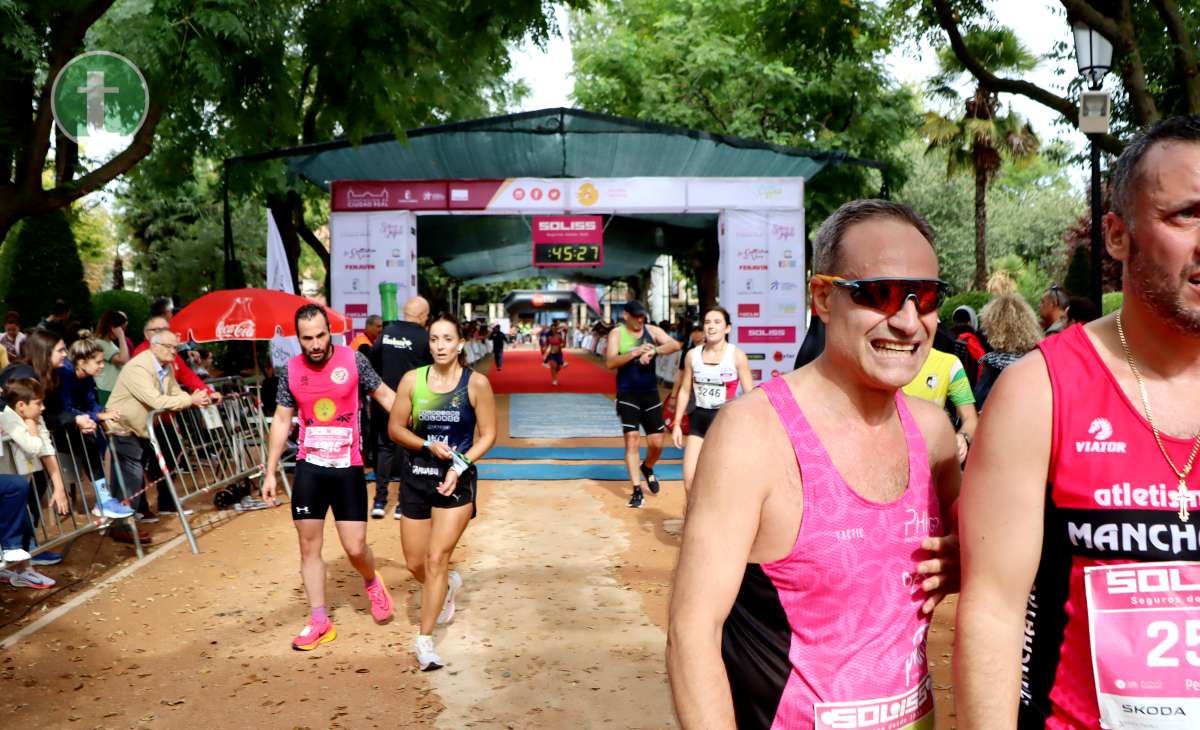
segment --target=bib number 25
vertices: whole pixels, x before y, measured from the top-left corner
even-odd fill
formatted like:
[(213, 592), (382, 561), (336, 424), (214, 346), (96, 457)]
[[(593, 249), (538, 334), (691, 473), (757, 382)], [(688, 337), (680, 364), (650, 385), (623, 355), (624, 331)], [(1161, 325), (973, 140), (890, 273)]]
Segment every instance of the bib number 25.
[(1147, 667), (1170, 668), (1181, 666), (1177, 648), (1182, 634), (1184, 646), (1183, 659), (1191, 667), (1200, 667), (1200, 654), (1195, 650), (1200, 648), (1200, 619), (1190, 619), (1180, 622), (1169, 620), (1156, 620), (1149, 623), (1146, 629), (1147, 638), (1159, 641), (1149, 652), (1146, 658)]

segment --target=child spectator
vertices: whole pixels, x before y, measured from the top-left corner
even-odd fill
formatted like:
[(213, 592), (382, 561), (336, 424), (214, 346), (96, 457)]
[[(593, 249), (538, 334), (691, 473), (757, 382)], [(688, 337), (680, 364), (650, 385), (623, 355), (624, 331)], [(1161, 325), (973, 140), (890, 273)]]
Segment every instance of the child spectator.
[(23, 346), (26, 336), (21, 330), (21, 322), (19, 313), (11, 309), (6, 313), (4, 324), (4, 332), (0, 337), (0, 343), (4, 348), (10, 361), (14, 361), (23, 358)]
[[(42, 398), (44, 391), (40, 383), (34, 379), (16, 378), (5, 384), (4, 403), (0, 404), (0, 432), (11, 439), (15, 449), (14, 460), (21, 475), (28, 475), (45, 465), (53, 485), (52, 501), (59, 514), (66, 514), (69, 508), (67, 496), (55, 460), (55, 450), (41, 415), (43, 409)], [(3, 542), (6, 569), (0, 572), (0, 580), (7, 580), (12, 586), (39, 589), (53, 588), (55, 581), (34, 569), (26, 548), (32, 541), (33, 529), (26, 506), (29, 502), (31, 489), (28, 477), (4, 475), (0, 482), (0, 538)]]

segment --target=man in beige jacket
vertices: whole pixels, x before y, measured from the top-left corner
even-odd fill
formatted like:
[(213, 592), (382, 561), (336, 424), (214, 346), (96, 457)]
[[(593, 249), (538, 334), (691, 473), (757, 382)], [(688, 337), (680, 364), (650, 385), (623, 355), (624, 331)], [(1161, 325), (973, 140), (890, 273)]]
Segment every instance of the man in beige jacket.
[[(173, 374), (172, 367), (178, 347), (178, 336), (168, 330), (159, 330), (150, 335), (150, 348), (134, 357), (123, 367), (108, 401), (107, 409), (120, 414), (120, 423), (125, 432), (113, 432), (111, 442), (128, 496), (143, 483), (143, 472), (158, 483), (158, 506), (160, 511), (174, 511), (178, 509), (164, 480), (149, 440), (148, 419), (152, 410), (182, 411), (195, 406), (208, 406), (211, 394), (206, 390), (197, 390), (190, 395), (182, 391)], [(143, 515), (151, 515), (146, 497), (142, 494), (135, 509)]]

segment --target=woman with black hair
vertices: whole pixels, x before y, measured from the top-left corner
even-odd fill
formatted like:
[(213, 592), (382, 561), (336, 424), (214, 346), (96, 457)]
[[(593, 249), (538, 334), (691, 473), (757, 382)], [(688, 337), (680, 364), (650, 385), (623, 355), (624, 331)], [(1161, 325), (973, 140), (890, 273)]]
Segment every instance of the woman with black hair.
[(414, 648), (421, 671), (437, 670), (445, 664), (434, 648), (433, 632), (436, 625), (448, 623), (455, 613), (454, 597), (463, 582), (457, 572), (448, 570), (451, 556), (469, 521), (475, 516), (477, 471), (474, 465), (493, 445), (496, 435), (494, 397), (488, 378), (466, 367), (464, 334), (460, 322), (444, 312), (430, 323), (429, 340), (433, 364), (409, 371), (401, 378), (389, 420), (389, 437), (408, 451), (401, 478), (401, 541), (408, 569), (423, 586), (420, 625)]

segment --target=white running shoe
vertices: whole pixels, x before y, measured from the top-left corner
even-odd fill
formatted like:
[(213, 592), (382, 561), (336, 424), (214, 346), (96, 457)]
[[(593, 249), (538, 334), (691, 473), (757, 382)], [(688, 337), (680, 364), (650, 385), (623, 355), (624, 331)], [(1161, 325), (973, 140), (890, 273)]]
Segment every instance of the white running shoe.
[(3, 561), (6, 563), (18, 563), (30, 560), (31, 556), (26, 550), (18, 548), (14, 549), (7, 549), (3, 550)]
[(56, 583), (53, 579), (40, 573), (30, 566), (24, 570), (19, 572), (12, 572), (9, 578), (11, 586), (18, 587), (23, 587), (37, 589), (49, 589), (54, 587)]
[(437, 625), (443, 625), (451, 622), (455, 614), (455, 597), (457, 592), (461, 589), (463, 581), (460, 575), (457, 571), (451, 570), (448, 573), (448, 587), (446, 597), (441, 611), (436, 621)]
[(415, 648), (420, 669), (423, 672), (436, 670), (441, 668), (445, 665), (442, 660), (435, 650), (434, 645), (434, 640), (432, 635), (422, 635), (418, 634), (416, 639)]

